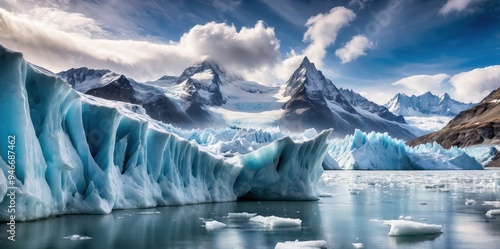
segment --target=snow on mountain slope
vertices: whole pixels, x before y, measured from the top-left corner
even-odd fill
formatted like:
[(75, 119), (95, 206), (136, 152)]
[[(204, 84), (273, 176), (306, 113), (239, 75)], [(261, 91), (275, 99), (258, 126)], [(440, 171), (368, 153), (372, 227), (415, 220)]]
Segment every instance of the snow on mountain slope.
[[(51, 73), (25, 62), (21, 54), (0, 47), (0, 112), (8, 118), (0, 123), (0, 137), (15, 136), (16, 144), (15, 151), (16, 155), (15, 186), (17, 207), (15, 220), (31, 220), (67, 213), (108, 213), (115, 209), (154, 207), (158, 205), (181, 204), (234, 200), (238, 197), (249, 195), (258, 199), (316, 199), (318, 195), (316, 188), (322, 171), (321, 165), (328, 146), (326, 140), (331, 131), (323, 132), (313, 139), (301, 142), (295, 142), (286, 137), (272, 141), (267, 145), (245, 155), (238, 155), (228, 158), (206, 151), (194, 142), (187, 141), (175, 134), (172, 126), (157, 122), (146, 115), (140, 105), (106, 100), (76, 92), (71, 86)], [(0, 220), (8, 220), (6, 190), (7, 178), (0, 177)], [(0, 150), (0, 167), (5, 177), (8, 173), (7, 150)], [(1, 144), (7, 146), (5, 139)]]
[(203, 128), (208, 127), (217, 128), (229, 126), (250, 127), (272, 127), (278, 125), (278, 121), (284, 111), (280, 108), (287, 99), (282, 96), (283, 89), (278, 86), (266, 86), (255, 82), (242, 80), (241, 78), (226, 72), (213, 62), (206, 61), (188, 68), (178, 77), (177, 84), (166, 84), (154, 82), (147, 83), (158, 86), (169, 98), (178, 100), (191, 118), (198, 116), (206, 117), (196, 121)]
[(157, 88), (147, 84), (138, 83), (131, 79), (127, 79), (124, 75), (119, 75), (107, 70), (96, 70), (85, 68), (79, 68), (65, 71), (57, 74), (62, 78), (72, 85), (75, 90), (94, 96), (106, 99), (141, 105), (152, 118), (167, 123), (171, 123), (178, 126), (182, 126), (187, 128), (195, 125), (192, 119), (186, 113), (182, 111), (180, 103), (171, 100)]
[(406, 123), (404, 117), (401, 115), (397, 116), (390, 112), (386, 107), (378, 105), (375, 103), (369, 100), (357, 93), (352, 90), (340, 88), (339, 91), (350, 104), (355, 107), (359, 107), (372, 113), (374, 113), (381, 117), (390, 121), (394, 121), (405, 124)]
[(410, 116), (426, 116), (430, 115), (449, 116), (454, 117), (460, 112), (473, 106), (473, 103), (465, 103), (459, 102), (453, 99), (446, 93), (439, 96), (434, 95), (430, 91), (418, 96), (414, 95), (410, 96), (400, 93), (394, 96), (389, 102), (384, 105), (391, 112), (397, 115)]
[(280, 125), (285, 128), (295, 131), (301, 131), (310, 128), (314, 128), (318, 130), (333, 128), (335, 136), (339, 137), (354, 133), (355, 128), (365, 131), (389, 132), (392, 136), (410, 140), (416, 136), (396, 122), (384, 119), (361, 108), (357, 109), (352, 106), (331, 81), (325, 78), (321, 72), (317, 70), (313, 64), (306, 57), (287, 82), (283, 97), (290, 97), (283, 107), (284, 113), (280, 121)]

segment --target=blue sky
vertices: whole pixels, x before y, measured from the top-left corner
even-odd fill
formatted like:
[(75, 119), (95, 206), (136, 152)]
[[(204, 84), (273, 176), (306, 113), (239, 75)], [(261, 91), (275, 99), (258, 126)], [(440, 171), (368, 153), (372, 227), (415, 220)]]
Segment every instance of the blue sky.
[(283, 83), (305, 54), (339, 87), (352, 88), (377, 102), (382, 103), (396, 93), (419, 94), (429, 90), (438, 94), (448, 92), (454, 97), (464, 101), (477, 101), (490, 91), (500, 87), (500, 2), (496, 0), (348, 0), (338, 1), (314, 0), (272, 1), (257, 0), (241, 1), (227, 0), (197, 1), (176, 0), (166, 1), (97, 0), (89, 1), (54, 0), (8, 0), (0, 3), (0, 32), (0, 44), (24, 53), (28, 60), (57, 72), (72, 67), (84, 66), (110, 69), (141, 80), (150, 80), (165, 74), (179, 74), (182, 69), (198, 60), (213, 59), (232, 71), (247, 75), (250, 79), (270, 84)]

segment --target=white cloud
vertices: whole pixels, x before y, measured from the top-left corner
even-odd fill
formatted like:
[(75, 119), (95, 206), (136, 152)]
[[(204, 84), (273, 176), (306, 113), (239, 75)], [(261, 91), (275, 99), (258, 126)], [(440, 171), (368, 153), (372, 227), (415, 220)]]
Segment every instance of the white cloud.
[(471, 102), (478, 102), (482, 100), (488, 94), (492, 91), (500, 87), (500, 65), (494, 65), (487, 67), (474, 69), (470, 71), (459, 73), (451, 77), (450, 82), (454, 88), (455, 92), (456, 98), (462, 101)]
[(105, 36), (106, 32), (100, 27), (98, 22), (79, 13), (71, 13), (67, 12), (54, 8), (40, 7), (42, 8), (35, 8), (27, 12), (27, 14), (23, 15), (23, 18), (35, 20), (46, 27), (48, 27), (62, 31), (82, 35), (86, 37), (97, 36)]
[[(0, 8), (0, 43), (11, 49), (23, 52), (28, 61), (57, 72), (68, 68), (85, 66), (95, 68), (107, 68), (113, 71), (141, 80), (147, 80), (157, 78), (165, 74), (178, 75), (185, 68), (202, 59), (212, 59), (224, 66), (234, 69), (238, 67), (244, 67), (250, 70), (257, 70), (261, 67), (268, 68), (281, 61), (279, 50), (279, 42), (275, 36), (273, 28), (266, 27), (261, 21), (253, 27), (248, 28), (244, 27), (239, 31), (232, 25), (211, 22), (204, 25), (197, 25), (181, 37), (179, 41), (166, 44), (129, 40), (115, 40), (111, 38), (102, 38), (105, 34), (96, 21), (82, 15), (48, 8), (35, 9), (29, 12), (39, 17), (35, 19), (26, 14), (12, 13)], [(68, 17), (70, 22), (65, 25), (63, 17)], [(47, 18), (42, 18), (44, 13), (48, 13)]]
[(430, 91), (436, 94), (438, 94), (435, 92), (440, 90), (441, 84), (445, 80), (449, 78), (450, 76), (446, 74), (437, 74), (433, 75), (414, 75), (409, 77), (403, 78), (391, 84), (394, 86), (402, 86), (419, 94), (426, 93), (424, 92)]
[(308, 56), (320, 69), (328, 46), (334, 43), (340, 29), (348, 25), (356, 16), (352, 11), (343, 7), (332, 8), (328, 13), (313, 16), (306, 22), (307, 30), (304, 36), (304, 42), (309, 42), (308, 46), (300, 53), (292, 51), (286, 55), (284, 61), (279, 50), (280, 44), (272, 27), (267, 27), (261, 20), (253, 27), (243, 27), (238, 31), (234, 25), (213, 22), (195, 26), (181, 36), (178, 41), (147, 41), (130, 39), (122, 37), (138, 37), (128, 33), (134, 31), (109, 30), (109, 23), (102, 23), (88, 16), (60, 7), (60, 1), (42, 0), (36, 4), (31, 0), (22, 1), (10, 0), (0, 4), (0, 44), (13, 50), (22, 52), (28, 61), (56, 72), (75, 67), (106, 68), (142, 81), (155, 79), (165, 75), (178, 75), (187, 67), (204, 59), (211, 59), (230, 71), (241, 74), (248, 79), (270, 84), (283, 83), (299, 65), (303, 57)]
[(310, 43), (303, 53), (306, 56), (319, 67), (321, 67), (323, 58), (326, 54), (326, 48), (335, 42), (338, 33), (340, 29), (348, 25), (356, 16), (354, 12), (344, 7), (336, 7), (331, 9), (329, 13), (323, 14), (321, 13), (308, 19), (305, 26), (309, 27), (304, 35), (304, 41), (310, 41)]
[(447, 1), (443, 7), (439, 10), (439, 14), (444, 15), (446, 15), (450, 13), (455, 11), (458, 12), (466, 11), (468, 7), (469, 7), (476, 3), (483, 1), (484, 0), (447, 0)]
[(365, 51), (369, 49), (373, 49), (375, 46), (374, 42), (369, 40), (366, 36), (362, 35), (356, 35), (342, 48), (337, 49), (335, 53), (341, 60), (343, 64), (350, 62), (361, 56), (367, 55)]

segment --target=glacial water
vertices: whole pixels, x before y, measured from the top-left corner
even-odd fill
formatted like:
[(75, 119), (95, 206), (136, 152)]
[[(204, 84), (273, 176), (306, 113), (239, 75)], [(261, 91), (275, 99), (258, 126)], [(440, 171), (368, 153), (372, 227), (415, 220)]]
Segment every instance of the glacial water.
[[(115, 211), (108, 215), (70, 215), (16, 224), (16, 242), (7, 241), (6, 225), (0, 232), (0, 248), (174, 248), (274, 248), (278, 242), (300, 240), (325, 240), (329, 248), (353, 248), (353, 243), (361, 243), (366, 248), (497, 248), (500, 243), (500, 216), (485, 216), (487, 210), (500, 209), (500, 170), (479, 171), (332, 171), (324, 173), (322, 191), (326, 194), (317, 201), (288, 201), (234, 202), (180, 206), (172, 206), (149, 209)], [(388, 236), (390, 227), (383, 224), (380, 220), (398, 219), (400, 215), (418, 222), (441, 225), (444, 233), (433, 235), (397, 237)], [(301, 219), (301, 228), (272, 228), (244, 219), (225, 218), (229, 212), (245, 212)], [(212, 219), (226, 224), (225, 229), (207, 230), (204, 226), (204, 219)]]

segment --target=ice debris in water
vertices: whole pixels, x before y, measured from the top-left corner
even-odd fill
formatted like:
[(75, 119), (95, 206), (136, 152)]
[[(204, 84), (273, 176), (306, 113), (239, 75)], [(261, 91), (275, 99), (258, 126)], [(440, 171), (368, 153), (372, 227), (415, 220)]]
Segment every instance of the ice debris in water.
[(495, 216), (500, 215), (500, 209), (494, 209), (490, 210), (486, 212), (486, 216), (491, 217)]
[(228, 213), (227, 218), (238, 219), (249, 219), (256, 216), (258, 214), (254, 213), (251, 213), (243, 212), (241, 213)]
[(413, 221), (403, 220), (388, 220), (383, 223), (391, 226), (390, 230), (388, 234), (390, 236), (410, 236), (429, 235), (438, 234), (442, 233), (442, 226), (440, 225), (430, 224)]
[(485, 201), (484, 200), (483, 205), (487, 205), (497, 207), (495, 208), (500, 208), (500, 201)]
[(276, 246), (275, 245), (275, 249), (320, 249), (327, 248), (327, 242), (323, 240), (319, 240), (303, 241), (296, 240), (294, 241), (278, 242)]
[(475, 204), (475, 200), (473, 199), (466, 199), (465, 204), (466, 205), (474, 205)]
[(205, 224), (205, 228), (208, 230), (212, 230), (226, 228), (227, 226), (227, 225), (221, 222), (213, 220), (214, 221), (206, 221)]
[(76, 240), (87, 240), (92, 239), (92, 238), (88, 236), (74, 235), (70, 235), (72, 236), (63, 237), (63, 239)]
[(364, 247), (363, 243), (352, 243), (353, 248), (357, 249), (361, 249), (364, 248)]
[(300, 227), (302, 222), (300, 219), (285, 218), (281, 217), (273, 216), (266, 216), (268, 217), (258, 215), (249, 219), (252, 222), (260, 223), (264, 225), (269, 226), (273, 228), (278, 227)]

